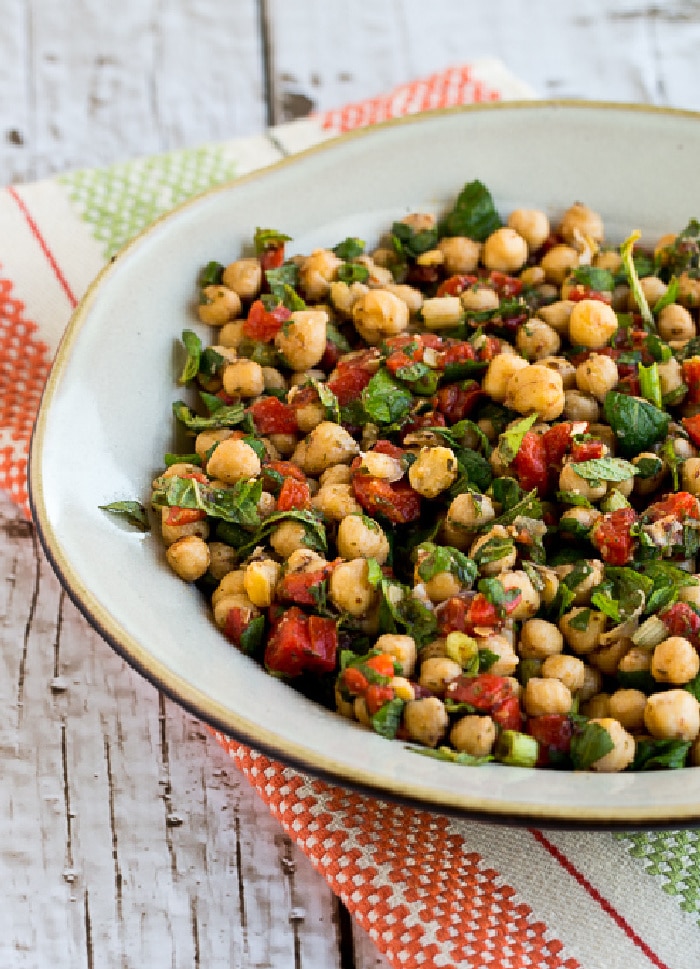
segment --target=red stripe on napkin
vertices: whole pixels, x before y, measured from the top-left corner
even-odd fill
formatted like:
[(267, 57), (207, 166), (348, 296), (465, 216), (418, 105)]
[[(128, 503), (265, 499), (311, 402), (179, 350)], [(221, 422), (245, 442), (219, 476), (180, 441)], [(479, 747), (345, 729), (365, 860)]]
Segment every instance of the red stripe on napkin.
[(540, 831), (535, 829), (530, 829), (530, 833), (561, 866), (598, 904), (601, 908), (618, 926), (622, 931), (644, 954), (651, 964), (659, 969), (673, 969), (669, 965), (659, 958), (636, 932), (627, 921), (570, 860), (567, 856)]

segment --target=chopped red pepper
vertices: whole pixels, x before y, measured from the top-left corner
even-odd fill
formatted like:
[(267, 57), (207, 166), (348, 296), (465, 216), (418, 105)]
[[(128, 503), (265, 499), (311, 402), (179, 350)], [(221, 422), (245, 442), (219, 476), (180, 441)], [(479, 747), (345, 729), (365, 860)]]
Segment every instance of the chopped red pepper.
[(573, 731), (571, 720), (567, 715), (559, 714), (546, 714), (528, 718), (525, 730), (539, 742), (539, 754), (536, 767), (546, 767), (556, 763), (569, 753)]
[(277, 511), (304, 510), (310, 508), (311, 504), (311, 495), (309, 486), (307, 482), (298, 480), (292, 477), (288, 477), (284, 479), (277, 501)]
[(248, 410), (253, 419), (257, 432), (262, 435), (275, 434), (294, 434), (299, 430), (295, 412), (291, 406), (271, 396), (260, 399), (250, 406)]
[(664, 498), (649, 505), (644, 514), (644, 518), (653, 522), (672, 515), (677, 521), (682, 522), (687, 518), (700, 519), (700, 504), (695, 496), (687, 492), (678, 492), (668, 495)]
[(541, 497), (545, 495), (548, 485), (547, 453), (542, 436), (528, 430), (524, 436), (517, 454), (514, 460), (513, 465), (521, 487), (526, 491), (536, 490)]
[(260, 342), (271, 342), (281, 329), (284, 322), (291, 317), (291, 311), (281, 303), (272, 310), (267, 310), (262, 300), (255, 300), (251, 305), (247, 319), (243, 322), (242, 332), (245, 337)]
[(605, 449), (603, 443), (596, 439), (577, 443), (574, 443), (572, 450), (572, 457), (574, 462), (582, 462), (603, 457)]
[(665, 610), (659, 613), (659, 617), (667, 628), (670, 636), (680, 636), (690, 641), (696, 649), (700, 649), (700, 615), (693, 610), (691, 606), (684, 602), (676, 602)]
[(181, 526), (191, 524), (206, 518), (206, 511), (199, 509), (175, 506), (171, 506), (168, 510), (165, 520), (165, 524), (169, 526)]
[(688, 387), (688, 393), (686, 399), (686, 403), (695, 404), (700, 403), (700, 357), (696, 356), (682, 362), (682, 369), (683, 381)]
[(421, 505), (420, 495), (404, 479), (391, 483), (377, 477), (358, 471), (352, 477), (352, 489), (356, 500), (369, 515), (380, 515), (397, 524), (401, 524), (416, 520), (420, 517)]
[(439, 389), (436, 396), (436, 409), (443, 414), (449, 424), (457, 423), (469, 415), (483, 395), (480, 385), (475, 380), (466, 380), (459, 383), (449, 384)]
[(603, 515), (598, 518), (591, 529), (590, 540), (599, 550), (604, 562), (614, 566), (622, 566), (631, 561), (634, 547), (634, 540), (630, 533), (631, 526), (636, 520), (636, 514), (632, 508), (623, 508)]
[(264, 656), (265, 665), (269, 671), (288, 676), (297, 676), (306, 671), (322, 673), (331, 671), (335, 668), (337, 653), (337, 629), (334, 620), (316, 616), (308, 617), (294, 605), (284, 615), (274, 628), (268, 640)]
[(682, 418), (682, 424), (688, 434), (692, 443), (699, 447), (700, 447), (700, 413), (691, 417)]

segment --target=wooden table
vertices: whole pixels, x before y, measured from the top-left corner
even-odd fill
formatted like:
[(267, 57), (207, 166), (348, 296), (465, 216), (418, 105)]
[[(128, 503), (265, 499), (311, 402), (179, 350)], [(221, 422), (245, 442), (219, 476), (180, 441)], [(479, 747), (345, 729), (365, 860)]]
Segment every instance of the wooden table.
[[(0, 966), (10, 969), (141, 969), (303, 969), (368, 969), (387, 965), (201, 725), (136, 675), (86, 625), (61, 590), (38, 547), (34, 532), (8, 500), (0, 502), (1, 591), (0, 846)], [(306, 0), (122, 0), (117, 7), (92, 0), (48, 4), (40, 0), (0, 0), (0, 182), (28, 181), (77, 166), (103, 165), (143, 154), (260, 132), (270, 124), (382, 92), (406, 80), (478, 57), (498, 56), (541, 96), (641, 101), (700, 109), (700, 1), (680, 0), (665, 3), (520, 0), (431, 0), (375, 0), (365, 6)]]

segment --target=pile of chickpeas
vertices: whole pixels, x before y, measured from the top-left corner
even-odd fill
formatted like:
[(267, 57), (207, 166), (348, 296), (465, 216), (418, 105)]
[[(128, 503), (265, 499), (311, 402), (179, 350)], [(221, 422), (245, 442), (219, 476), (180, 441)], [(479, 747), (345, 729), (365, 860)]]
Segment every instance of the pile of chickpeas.
[[(606, 244), (602, 217), (578, 202), (553, 223), (544, 211), (517, 208), (483, 243), (466, 237), (446, 237), (415, 259), (413, 276), (396, 278), (397, 254), (387, 241), (355, 260), (368, 270), (365, 282), (342, 282), (337, 276), (343, 261), (330, 248), (292, 257), (298, 268), (298, 291), (307, 308), (295, 310), (270, 344), (277, 354), (274, 366), (252, 360), (243, 329), (250, 305), (264, 292), (265, 280), (259, 257), (238, 259), (225, 267), (220, 281), (204, 288), (199, 319), (216, 329), (212, 345), (224, 362), (217, 375), (199, 380), (202, 389), (250, 405), (272, 394), (295, 408), (299, 432), (262, 435), (264, 459), (231, 428), (202, 431), (193, 443), (202, 465), (179, 463), (166, 469), (163, 476), (203, 474), (220, 489), (261, 477), (266, 461), (290, 461), (303, 473), (310, 489), (310, 509), (326, 527), (329, 543), (326, 556), (307, 547), (304, 523), (293, 519), (278, 522), (255, 549), (241, 559), (236, 549), (214, 538), (211, 520), (168, 525), (169, 509), (163, 508), (162, 536), (171, 568), (186, 581), (209, 583), (214, 620), (223, 630), (232, 607), (255, 619), (276, 603), (276, 589), (286, 574), (318, 571), (328, 565), (327, 609), (350, 618), (352, 629), (394, 660), (393, 695), (405, 701), (399, 736), (413, 743), (486, 757), (493, 753), (501, 727), (489, 713), (451, 714), (446, 703), (451, 684), (463, 674), (460, 633), (451, 632), (419, 646), (410, 634), (379, 631), (379, 590), (369, 579), (370, 560), (385, 568), (390, 559), (392, 523), (379, 516), (370, 521), (351, 484), (358, 467), (387, 483), (407, 482), (422, 500), (422, 522), (438, 521), (436, 541), (474, 557), (490, 539), (513, 539), (516, 526), (497, 522), (501, 509), (492, 494), (471, 489), (446, 499), (459, 474), (456, 456), (446, 440), (430, 429), (418, 428), (400, 441), (413, 463), (372, 449), (384, 431), (370, 422), (360, 428), (338, 424), (319, 397), (299, 397), (310, 384), (325, 385), (331, 374), (322, 366), (330, 322), (341, 331), (375, 371), (381, 367), (386, 339), (412, 333), (449, 334), (468, 314), (496, 310), (501, 299), (489, 274), (497, 272), (519, 279), (531, 297), (527, 319), (477, 374), (484, 400), (509, 409), (512, 423), (537, 413), (536, 435), (565, 420), (604, 444), (604, 455), (615, 456), (617, 439), (602, 415), (605, 396), (620, 385), (618, 363), (606, 350), (618, 331), (618, 314), (640, 310), (627, 282), (619, 282), (605, 299), (581, 297), (573, 271), (584, 264), (620, 272), (620, 249)], [(700, 766), (700, 703), (686, 687), (700, 672), (700, 655), (689, 639), (670, 635), (651, 646), (634, 645), (631, 628), (618, 627), (590, 602), (604, 576), (605, 562), (589, 552), (587, 576), (573, 589), (575, 599), (560, 618), (544, 618), (572, 564), (523, 567), (522, 548), (514, 544), (510, 553), (480, 566), (477, 581), (469, 588), (449, 571), (421, 580), (416, 562), (411, 594), (437, 615), (447, 601), (473, 593), (480, 578), (493, 578), (521, 595), (499, 629), (477, 628), (469, 636), (496, 657), (488, 672), (508, 679), (526, 718), (579, 713), (607, 730), (613, 749), (590, 766), (595, 771), (621, 771), (631, 766), (639, 738), (686, 740), (692, 744), (686, 763)], [(551, 495), (542, 503), (549, 521), (557, 522), (565, 545), (567, 521), (578, 535), (602, 515), (599, 504), (615, 490), (638, 505), (673, 491), (669, 462), (656, 445), (642, 457), (662, 457), (661, 469), (651, 477), (612, 482), (584, 480), (565, 458), (558, 481), (559, 491), (580, 493), (587, 505), (560, 505)], [(657, 334), (675, 352), (697, 335), (700, 280), (681, 274), (676, 299), (657, 314)], [(700, 409), (682, 402), (671, 413), (669, 436), (679, 467), (681, 490), (700, 497), (700, 457), (679, 422)], [(476, 424), (493, 447), (489, 460), (494, 476), (516, 476), (498, 448), (499, 430), (477, 411)], [(414, 280), (474, 273), (480, 278), (458, 295), (435, 295), (435, 286)], [(335, 692), (338, 713), (371, 728), (366, 699)], [(683, 384), (682, 364), (673, 356), (657, 365), (663, 395), (676, 393)], [(657, 686), (651, 693), (615, 685), (619, 673), (648, 673)], [(668, 289), (657, 275), (639, 282), (652, 308)], [(435, 225), (434, 215), (414, 212), (402, 220), (418, 232)], [(276, 495), (264, 489), (257, 508), (262, 522), (276, 511)], [(679, 599), (700, 610), (700, 584), (680, 588)], [(569, 348), (588, 351), (584, 363), (573, 363)], [(674, 242), (675, 234), (655, 241), (657, 253)], [(694, 560), (676, 564), (694, 574)], [(575, 619), (589, 609), (586, 627)], [(465, 443), (478, 448), (476, 435)], [(529, 676), (518, 676), (525, 662)]]

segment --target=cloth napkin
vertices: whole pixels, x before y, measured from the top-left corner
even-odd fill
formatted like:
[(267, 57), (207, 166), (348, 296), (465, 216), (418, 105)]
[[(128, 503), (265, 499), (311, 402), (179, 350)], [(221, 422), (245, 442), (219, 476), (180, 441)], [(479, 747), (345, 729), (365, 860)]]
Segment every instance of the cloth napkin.
[[(700, 834), (696, 831), (625, 833), (545, 831), (452, 819), (351, 792), (286, 767), (231, 739), (217, 735), (237, 766), (395, 968), (431, 966), (507, 969), (696, 969), (700, 964)], [(388, 95), (273, 129), (265, 135), (139, 159), (97, 170), (74, 171), (39, 183), (6, 187), (0, 194), (0, 485), (28, 515), (26, 464), (31, 429), (54, 352), (73, 309), (98, 269), (132, 236), (160, 214), (192, 194), (355, 127), (430, 108), (477, 101), (532, 97), (533, 93), (497, 61), (485, 60), (460, 66), (397, 88)]]

